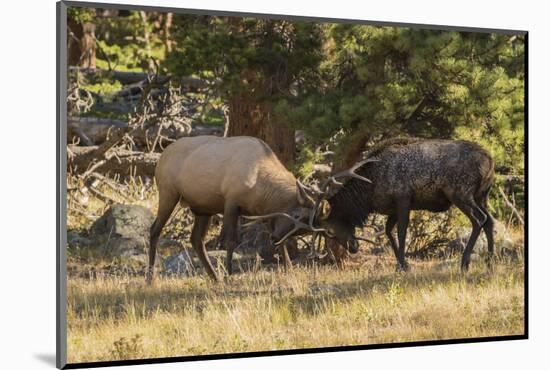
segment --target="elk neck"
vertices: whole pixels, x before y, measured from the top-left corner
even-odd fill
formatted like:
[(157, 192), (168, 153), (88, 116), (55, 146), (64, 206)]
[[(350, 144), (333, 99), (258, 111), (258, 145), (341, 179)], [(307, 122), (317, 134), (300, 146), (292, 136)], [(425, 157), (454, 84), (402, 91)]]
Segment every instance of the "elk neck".
[(268, 174), (258, 179), (263, 190), (262, 192), (260, 209), (262, 213), (269, 213), (283, 211), (296, 207), (297, 203), (297, 192), (295, 180), (293, 176), (281, 176), (281, 174)]
[(363, 227), (371, 211), (371, 205), (368, 199), (370, 198), (370, 194), (369, 186), (361, 181), (360, 180), (352, 179), (345, 184), (335, 195), (328, 199), (331, 209), (331, 217), (353, 225), (357, 227)]

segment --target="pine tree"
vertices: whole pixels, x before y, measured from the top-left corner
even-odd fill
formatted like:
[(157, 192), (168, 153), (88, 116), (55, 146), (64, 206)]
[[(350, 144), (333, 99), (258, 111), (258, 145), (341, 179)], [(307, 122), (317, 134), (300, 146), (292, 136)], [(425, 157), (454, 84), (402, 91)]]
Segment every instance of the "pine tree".
[(315, 23), (233, 17), (217, 17), (178, 15), (173, 20), (175, 44), (164, 65), (172, 73), (184, 75), (194, 74), (214, 81), (217, 92), (229, 103), (229, 136), (246, 135), (258, 137), (267, 142), (284, 164), (290, 165), (294, 162), (295, 148), (294, 129), (274, 114), (274, 107), (283, 98), (300, 94), (305, 83), (311, 81), (320, 62), (321, 31)]
[[(497, 152), (497, 159), (503, 166), (518, 167), (510, 161), (523, 162), (523, 75), (523, 37), (504, 35), (342, 24), (327, 26), (325, 35), (324, 60), (322, 64), (323, 84), (306, 96), (287, 99), (278, 105), (277, 112), (295, 127), (306, 129), (310, 136), (323, 140), (332, 137), (337, 138), (340, 150), (367, 137), (378, 138), (404, 135), (445, 138), (466, 138), (477, 141), (482, 141)], [(500, 154), (499, 146), (515, 154), (506, 158)]]

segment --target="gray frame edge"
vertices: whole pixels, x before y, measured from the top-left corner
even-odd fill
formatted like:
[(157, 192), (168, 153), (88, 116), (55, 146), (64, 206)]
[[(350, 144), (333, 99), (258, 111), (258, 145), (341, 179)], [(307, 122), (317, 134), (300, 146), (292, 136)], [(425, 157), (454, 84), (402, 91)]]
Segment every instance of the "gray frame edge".
[(97, 2), (89, 2), (66, 0), (61, 0), (66, 6), (126, 10), (135, 10), (169, 12), (181, 14), (187, 14), (217, 16), (227, 16), (265, 18), (274, 19), (281, 19), (295, 21), (311, 21), (329, 23), (360, 24), (376, 26), (399, 27), (403, 27), (463, 32), (493, 33), (515, 35), (524, 35), (528, 32), (527, 30), (495, 29), (489, 28), (429, 24), (398, 22), (393, 22), (359, 19), (337, 18), (293, 15), (258, 13), (209, 9), (197, 9), (156, 6), (124, 4), (117, 4)]
[(67, 81), (67, 6), (64, 2), (56, 2), (56, 9), (56, 37), (57, 48), (56, 53), (56, 165), (57, 169), (56, 192), (57, 203), (56, 218), (56, 226), (57, 230), (56, 243), (56, 349), (56, 367), (62, 369), (67, 363), (67, 305), (66, 242), (67, 236), (66, 185), (66, 144), (67, 110), (66, 99)]

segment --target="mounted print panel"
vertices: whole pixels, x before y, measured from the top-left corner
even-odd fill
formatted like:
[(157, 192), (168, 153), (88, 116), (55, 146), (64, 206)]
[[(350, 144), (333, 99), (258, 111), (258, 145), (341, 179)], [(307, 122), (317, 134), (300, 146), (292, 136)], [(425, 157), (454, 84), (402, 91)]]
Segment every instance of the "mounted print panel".
[(67, 368), (409, 346), (527, 338), (526, 277), (527, 268), (526, 87), (527, 32), (269, 15), (69, 2), (58, 3), (58, 197), (58, 366)]

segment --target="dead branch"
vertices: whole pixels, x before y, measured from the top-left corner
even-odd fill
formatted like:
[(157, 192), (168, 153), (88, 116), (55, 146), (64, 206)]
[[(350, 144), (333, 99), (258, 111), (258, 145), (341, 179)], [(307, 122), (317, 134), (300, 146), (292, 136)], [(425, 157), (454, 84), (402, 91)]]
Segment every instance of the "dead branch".
[(121, 185), (100, 174), (96, 172), (92, 172), (90, 176), (93, 177), (98, 180), (105, 184), (114, 191), (116, 192), (124, 198), (128, 200), (128, 196), (126, 194), (126, 189)]
[(81, 176), (81, 179), (84, 180), (92, 173), (104, 164), (106, 163), (106, 160), (100, 160), (100, 161), (93, 163)]
[(505, 203), (512, 211), (518, 219), (523, 226), (524, 224), (524, 220), (523, 218), (515, 206), (510, 202), (503, 189), (501, 188), (503, 187), (498, 187), (499, 192), (503, 199)]
[(75, 207), (71, 206), (68, 206), (69, 210), (80, 214), (85, 217), (92, 221), (95, 221), (100, 216), (93, 215), (85, 211)]
[(107, 203), (117, 203), (119, 202), (115, 199), (100, 191), (100, 190), (93, 186), (93, 184), (90, 186), (88, 186), (88, 189), (95, 195), (104, 202)]

